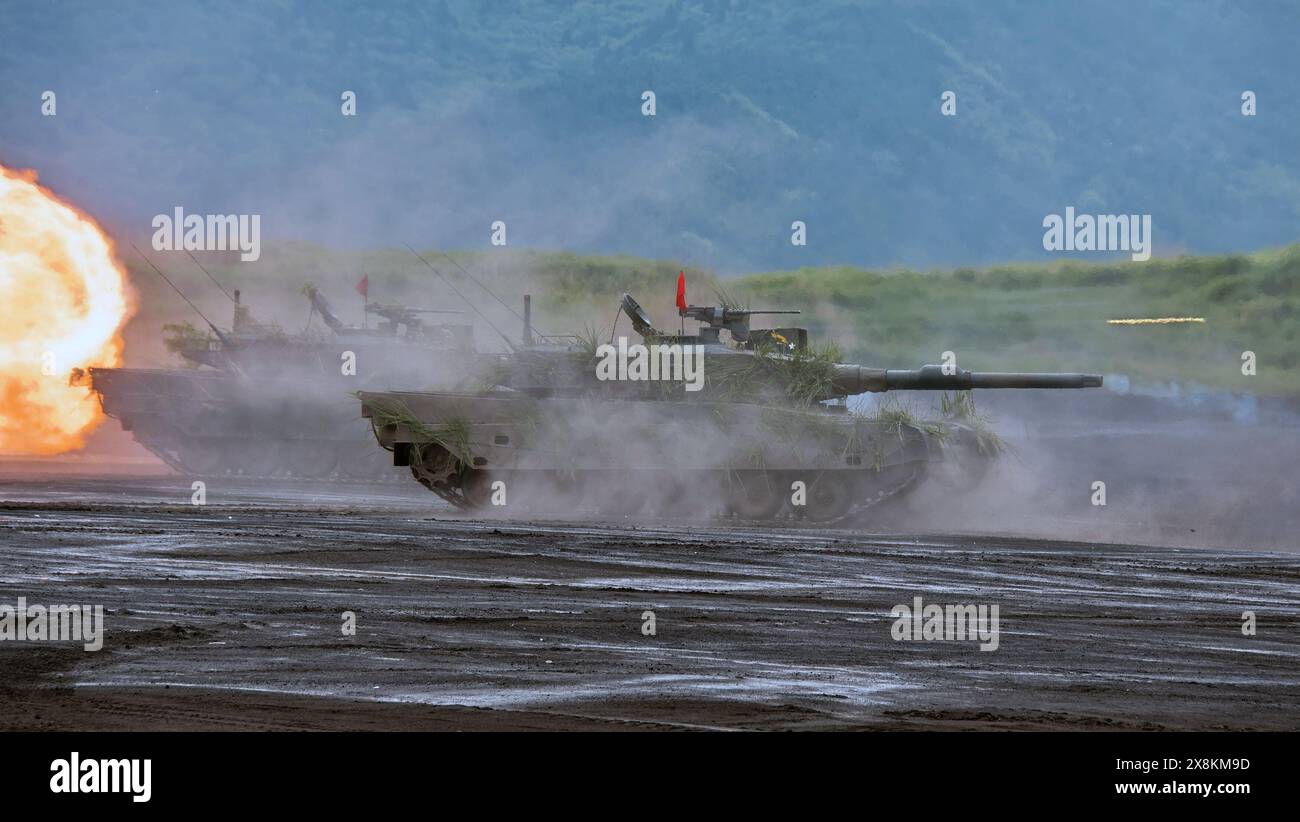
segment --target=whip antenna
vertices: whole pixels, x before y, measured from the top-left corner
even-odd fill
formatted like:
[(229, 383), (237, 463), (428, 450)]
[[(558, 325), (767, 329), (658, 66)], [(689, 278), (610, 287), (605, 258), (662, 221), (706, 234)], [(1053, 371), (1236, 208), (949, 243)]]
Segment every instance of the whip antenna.
[(194, 256), (188, 249), (184, 249), (190, 258), (208, 277), (232, 302), (238, 304), (238, 302), (222, 285)]
[(419, 260), (439, 277), (459, 297), (495, 332), (501, 337), (512, 351), (517, 350), (510, 338), (502, 332), (470, 301), (453, 285), (449, 279), (434, 267), (409, 245), (404, 243), (405, 247)]
[(528, 323), (529, 329), (538, 336), (545, 339), (547, 335), (542, 334), (527, 320), (467, 270), (448, 254), (444, 251), (439, 251), (439, 253), (455, 266), (468, 278), (504, 307), (517, 318)]
[(229, 342), (226, 335), (201, 312), (198, 308), (142, 251), (131, 242), (131, 246), (155, 271), (191, 308), (198, 316), (204, 320), (222, 342), (224, 344)]

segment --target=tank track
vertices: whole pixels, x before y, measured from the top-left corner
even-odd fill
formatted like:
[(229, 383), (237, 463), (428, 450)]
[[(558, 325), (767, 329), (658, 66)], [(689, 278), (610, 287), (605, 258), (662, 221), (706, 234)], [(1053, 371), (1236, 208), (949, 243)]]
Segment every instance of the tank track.
[[(363, 441), (364, 450), (353, 441), (301, 441), (305, 447), (330, 448), (336, 451), (329, 467), (323, 471), (297, 471), (287, 461), (276, 459), (267, 471), (267, 460), (257, 460), (240, 464), (240, 451), (259, 450), (272, 455), (283, 451), (286, 442), (259, 438), (232, 442), (231, 437), (213, 440), (143, 437), (133, 431), (135, 440), (179, 474), (200, 479), (232, 478), (256, 481), (304, 481), (343, 484), (395, 484), (405, 481), (404, 472), (391, 466), (379, 453), (369, 454), (374, 450)], [(220, 449), (229, 449), (220, 460), (207, 466), (208, 459), (196, 460), (194, 455), (201, 450), (220, 453)]]
[[(685, 516), (697, 518), (730, 518), (750, 521), (801, 520), (824, 527), (846, 522), (868, 509), (909, 492), (925, 478), (938, 444), (924, 435), (913, 441), (911, 450), (885, 465), (813, 469), (769, 469), (642, 470), (632, 482), (626, 470), (612, 469), (529, 470), (478, 470), (440, 444), (411, 445), (397, 453), (392, 445), (384, 445), (385, 452), (402, 456), (394, 462), (408, 464), (413, 478), (451, 506), (469, 513), (543, 515), (586, 513), (610, 516)], [(806, 508), (796, 508), (787, 496), (794, 480), (806, 481)], [(507, 510), (494, 510), (492, 489), (496, 480), (506, 480)], [(386, 438), (375, 428), (376, 437), (383, 443)]]
[[(746, 517), (730, 511), (686, 512), (704, 518), (724, 518), (758, 522), (785, 520), (801, 522), (820, 527), (830, 527), (850, 521), (865, 511), (912, 490), (926, 477), (926, 462), (916, 462), (894, 467), (887, 481), (881, 481), (880, 477), (867, 473), (871, 486), (865, 496), (860, 496), (841, 513), (825, 519), (812, 519), (796, 511), (787, 503), (773, 516), (761, 518)], [(462, 485), (466, 471), (462, 468), (450, 473), (432, 471), (417, 462), (410, 465), (411, 475), (427, 489), (456, 508), (471, 513), (492, 513), (491, 505), (476, 504)], [(573, 505), (564, 505), (563, 509), (523, 507), (527, 514), (551, 515), (564, 512), (589, 513), (622, 516), (652, 516), (672, 513), (672, 499), (658, 501), (661, 510), (646, 512), (640, 503), (620, 508), (578, 498)], [(703, 483), (719, 477), (710, 472), (697, 478), (697, 482)]]

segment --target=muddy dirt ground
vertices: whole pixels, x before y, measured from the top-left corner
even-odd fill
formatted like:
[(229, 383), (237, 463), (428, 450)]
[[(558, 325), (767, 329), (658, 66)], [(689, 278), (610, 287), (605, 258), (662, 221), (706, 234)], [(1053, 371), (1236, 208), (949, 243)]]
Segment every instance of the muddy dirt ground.
[[(189, 482), (174, 477), (0, 477), (0, 604), (103, 604), (106, 624), (104, 649), (91, 653), (72, 643), (0, 641), (0, 729), (158, 729), (1297, 729), (1300, 720), (1300, 555), (1283, 553), (1105, 544), (1002, 537), (896, 534), (713, 522), (499, 522), (460, 517), (414, 485), (289, 488), (220, 483), (208, 489), (208, 505), (191, 506)], [(895, 642), (890, 609), (919, 595), (926, 602), (999, 605), (999, 649), (981, 652), (976, 642)], [(1242, 612), (1256, 612), (1257, 635), (1242, 635)], [(343, 634), (343, 613), (355, 613), (356, 635)], [(646, 611), (654, 612), (655, 635), (642, 633)]]

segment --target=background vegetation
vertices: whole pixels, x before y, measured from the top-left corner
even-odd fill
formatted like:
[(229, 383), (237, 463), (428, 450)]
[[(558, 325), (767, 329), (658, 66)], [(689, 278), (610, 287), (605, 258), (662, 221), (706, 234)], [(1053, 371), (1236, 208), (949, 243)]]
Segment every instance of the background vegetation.
[[(672, 261), (540, 251), (421, 253), (446, 279), (423, 266), (409, 251), (338, 252), (299, 243), (266, 248), (263, 260), (251, 264), (205, 255), (205, 265), (229, 289), (240, 288), (255, 317), (279, 322), (287, 332), (303, 330), (308, 305), (298, 292), (304, 281), (316, 282), (347, 321), (360, 324), (362, 300), (352, 288), (363, 272), (370, 275), (372, 301), (464, 310), (462, 321), (479, 321), (479, 340), (491, 346), (496, 338), (452, 290), (459, 290), (509, 337), (519, 338), (520, 322), (465, 274), (470, 273), (517, 312), (524, 293), (534, 294), (535, 324), (546, 333), (609, 332), (622, 292), (632, 292), (662, 329), (678, 327), (673, 305), (678, 270), (686, 270), (688, 298), (694, 304), (718, 303), (718, 290), (750, 308), (795, 308), (804, 312), (797, 318), (771, 318), (772, 323), (808, 326), (815, 341), (838, 344), (846, 359), (888, 367), (913, 367), (940, 360), (943, 350), (954, 350), (962, 367), (981, 370), (1074, 370), (1126, 376), (1136, 385), (1175, 383), (1300, 396), (1300, 244), (1243, 255), (1189, 256), (1136, 263), (1063, 261), (921, 271), (818, 267), (723, 278)], [(140, 313), (128, 332), (128, 360), (168, 362), (160, 343), (162, 323), (192, 317), (188, 308), (137, 260), (131, 274), (140, 295)], [(155, 255), (164, 269), (222, 328), (229, 326), (230, 304), (184, 255)], [(1108, 318), (1202, 316), (1205, 324), (1127, 327), (1109, 326)], [(1256, 352), (1258, 376), (1241, 375), (1241, 353)], [(620, 333), (632, 334), (628, 321), (619, 319)]]

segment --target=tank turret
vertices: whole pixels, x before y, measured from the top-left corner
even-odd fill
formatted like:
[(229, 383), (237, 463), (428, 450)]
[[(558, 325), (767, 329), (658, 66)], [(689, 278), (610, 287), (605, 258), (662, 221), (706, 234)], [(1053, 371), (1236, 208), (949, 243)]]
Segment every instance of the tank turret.
[[(794, 399), (803, 404), (841, 399), (858, 394), (892, 391), (965, 391), (973, 389), (1074, 389), (1102, 386), (1102, 376), (1077, 373), (978, 372), (952, 366), (927, 365), (917, 369), (888, 369), (827, 360), (826, 352), (809, 349), (807, 330), (797, 327), (750, 329), (749, 322), (752, 315), (799, 313), (791, 310), (741, 310), (723, 306), (689, 306), (679, 312), (702, 323), (695, 334), (676, 334), (659, 330), (632, 296), (624, 293), (620, 307), (649, 346), (681, 346), (689, 354), (700, 348), (702, 379), (698, 398), (778, 402), (794, 388)], [(603, 354), (626, 355), (629, 345), (612, 340), (594, 351), (576, 344), (526, 347), (502, 358), (493, 376), (501, 386), (539, 396), (605, 395), (651, 399), (674, 399), (689, 393), (682, 385), (654, 385), (633, 381), (601, 381), (598, 361)], [(649, 354), (658, 358), (678, 356), (676, 350)], [(731, 340), (724, 341), (718, 332), (727, 330)]]

